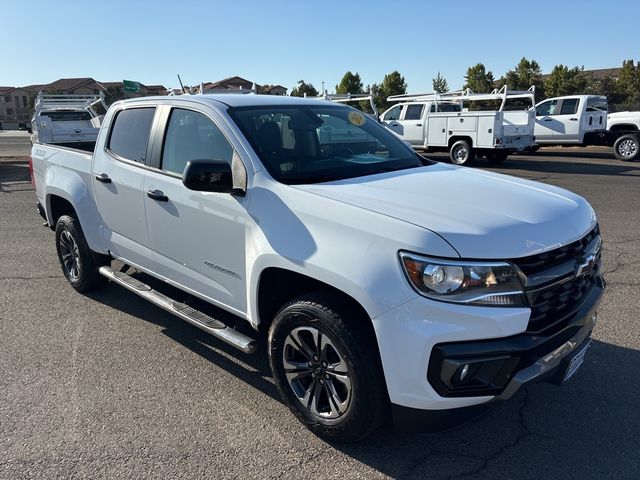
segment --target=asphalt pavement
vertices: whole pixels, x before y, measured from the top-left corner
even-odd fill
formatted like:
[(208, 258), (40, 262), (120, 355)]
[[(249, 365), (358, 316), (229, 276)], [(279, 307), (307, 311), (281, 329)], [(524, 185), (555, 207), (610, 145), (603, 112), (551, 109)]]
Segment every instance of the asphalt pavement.
[[(640, 478), (640, 207), (640, 163), (620, 163), (605, 149), (542, 150), (534, 156), (514, 156), (493, 170), (568, 188), (589, 199), (599, 217), (605, 247), (604, 256), (607, 286), (591, 348), (580, 371), (561, 388), (546, 383), (531, 386), (475, 422), (444, 434), (401, 435), (386, 427), (357, 445), (333, 445), (323, 442), (299, 424), (280, 401), (271, 377), (264, 349), (248, 357), (113, 284), (88, 295), (78, 294), (65, 282), (55, 256), (53, 232), (41, 225), (24, 158), (13, 158), (28, 151), (28, 137), (14, 142), (0, 135), (0, 186), (0, 479), (39, 478), (414, 478), (535, 479), (546, 478)], [(478, 159), (477, 168), (489, 168), (489, 164)]]

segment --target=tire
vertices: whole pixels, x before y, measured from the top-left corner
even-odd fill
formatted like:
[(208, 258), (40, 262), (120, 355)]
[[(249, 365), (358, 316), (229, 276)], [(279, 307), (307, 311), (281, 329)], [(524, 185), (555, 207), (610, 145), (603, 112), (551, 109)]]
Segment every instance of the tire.
[(530, 147), (525, 151), (532, 154), (536, 152), (540, 149), (540, 146), (538, 145)]
[(495, 151), (491, 152), (486, 152), (486, 157), (489, 162), (493, 164), (497, 164), (501, 163), (508, 158), (509, 154), (509, 152), (503, 151)]
[(631, 133), (629, 134), (625, 134), (621, 136), (614, 142), (613, 149), (615, 157), (620, 160), (627, 161), (636, 161), (640, 156), (640, 133)]
[(451, 147), (450, 152), (450, 156), (451, 162), (457, 165), (464, 165), (473, 161), (475, 157), (475, 151), (471, 147), (467, 141), (463, 140), (459, 140), (454, 143)]
[[(369, 320), (335, 296), (320, 292), (299, 297), (283, 307), (276, 315), (269, 331), (268, 342), (269, 361), (276, 384), (284, 402), (299, 420), (314, 433), (325, 440), (339, 442), (357, 441), (371, 433), (383, 423), (386, 417), (388, 400), (380, 359), (375, 341), (365, 323)], [(336, 400), (331, 402), (329, 392), (334, 392)], [(295, 364), (297, 376), (293, 377), (291, 372)]]
[(63, 215), (57, 220), (55, 234), (57, 256), (64, 275), (68, 282), (79, 292), (86, 292), (103, 286), (108, 280), (97, 272), (100, 266), (107, 264), (109, 260), (108, 256), (94, 253), (88, 246), (77, 218), (71, 215)]

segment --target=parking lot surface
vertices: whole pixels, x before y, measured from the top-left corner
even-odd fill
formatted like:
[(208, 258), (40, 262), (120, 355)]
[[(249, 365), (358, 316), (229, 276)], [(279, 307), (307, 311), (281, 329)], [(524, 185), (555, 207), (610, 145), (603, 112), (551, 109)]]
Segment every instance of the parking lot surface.
[[(303, 428), (280, 402), (263, 349), (248, 357), (113, 284), (88, 295), (79, 295), (66, 283), (56, 260), (53, 232), (41, 226), (24, 158), (15, 158), (28, 152), (28, 137), (10, 141), (0, 136), (0, 478), (386, 478), (504, 478), (521, 479), (558, 478), (640, 478), (640, 236), (640, 163), (618, 162), (607, 149), (542, 150), (534, 156), (514, 156), (491, 170), (565, 187), (589, 199), (598, 214), (605, 244), (604, 257), (607, 285), (591, 349), (581, 370), (562, 388), (544, 384), (530, 386), (477, 421), (447, 433), (404, 436), (387, 427), (356, 445), (329, 445)], [(489, 164), (479, 159), (474, 166), (489, 169)]]

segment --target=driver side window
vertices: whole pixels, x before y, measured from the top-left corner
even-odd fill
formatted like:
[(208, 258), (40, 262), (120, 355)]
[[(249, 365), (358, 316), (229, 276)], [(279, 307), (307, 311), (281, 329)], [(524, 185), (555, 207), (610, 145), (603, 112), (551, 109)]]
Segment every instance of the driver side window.
[(401, 113), (402, 109), (402, 105), (397, 105), (391, 109), (384, 115), (383, 119), (384, 121), (399, 120)]
[(188, 161), (193, 160), (219, 160), (226, 161), (231, 164), (233, 153), (233, 148), (218, 127), (204, 114), (189, 110), (176, 108), (172, 110), (168, 124), (163, 148), (161, 169), (181, 176)]
[(536, 116), (542, 116), (555, 115), (557, 112), (557, 100), (550, 100), (539, 105), (536, 109)]

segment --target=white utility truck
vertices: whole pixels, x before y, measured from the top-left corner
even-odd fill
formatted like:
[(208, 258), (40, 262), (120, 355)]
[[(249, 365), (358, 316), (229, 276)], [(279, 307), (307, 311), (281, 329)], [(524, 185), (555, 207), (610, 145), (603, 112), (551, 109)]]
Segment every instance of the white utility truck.
[[(333, 102), (293, 97), (226, 94), (139, 98), (114, 103), (106, 114), (93, 153), (38, 143), (32, 148), (32, 165), (39, 210), (55, 234), (55, 246), (64, 276), (81, 293), (112, 282), (248, 354), (262, 341), (282, 400), (303, 424), (326, 440), (353, 441), (373, 432), (391, 413), (399, 429), (434, 430), (462, 423), (511, 397), (524, 385), (543, 380), (559, 384), (573, 376), (585, 357), (604, 287), (601, 268), (601, 239), (595, 212), (582, 197), (553, 186), (425, 159), (374, 119), (353, 108)], [(360, 152), (346, 136), (324, 138), (325, 127), (373, 140), (376, 146)]]
[(633, 115), (636, 112), (624, 112), (608, 114), (608, 104), (606, 96), (588, 95), (572, 95), (546, 99), (536, 105), (536, 118), (535, 131), (536, 141), (542, 146), (612, 146), (614, 155), (621, 160), (632, 161), (640, 157), (640, 136), (637, 128), (640, 123), (640, 114)]
[(400, 102), (383, 113), (379, 119), (394, 133), (414, 147), (431, 151), (449, 151), (452, 162), (459, 165), (472, 161), (475, 157), (484, 155), (490, 162), (496, 163), (504, 161), (509, 154), (535, 148), (534, 129), (534, 88), (524, 91), (508, 91), (507, 86), (486, 94), (476, 94), (469, 89), (462, 91), (444, 93), (412, 94), (390, 96), (387, 100), (393, 102)]
[(32, 121), (32, 142), (37, 143), (73, 146), (75, 148), (90, 148), (96, 141), (102, 117), (96, 112), (95, 108), (99, 103), (106, 112), (107, 108), (102, 91), (99, 95), (47, 94), (39, 91), (35, 104), (35, 109)]

